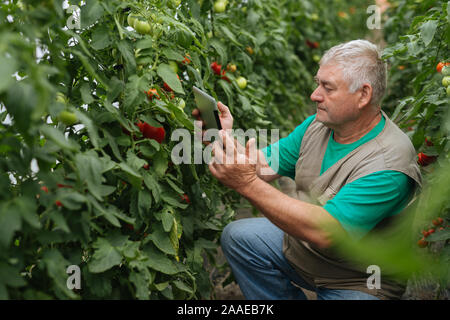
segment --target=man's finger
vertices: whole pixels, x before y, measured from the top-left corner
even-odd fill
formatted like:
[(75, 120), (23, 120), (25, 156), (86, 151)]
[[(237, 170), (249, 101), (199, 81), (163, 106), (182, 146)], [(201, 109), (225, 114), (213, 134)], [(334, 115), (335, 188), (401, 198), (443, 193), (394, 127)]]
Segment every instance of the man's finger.
[(257, 153), (256, 140), (255, 138), (251, 138), (247, 143), (245, 153), (250, 162), (250, 164), (256, 164), (257, 162)]
[(219, 141), (215, 141), (212, 146), (212, 153), (214, 157), (213, 161), (216, 163), (220, 164), (224, 164), (225, 162), (225, 157), (223, 149), (220, 142)]
[(229, 108), (221, 102), (219, 101), (217, 105), (218, 108), (220, 112), (222, 117), (224, 117), (230, 115), (231, 115)]

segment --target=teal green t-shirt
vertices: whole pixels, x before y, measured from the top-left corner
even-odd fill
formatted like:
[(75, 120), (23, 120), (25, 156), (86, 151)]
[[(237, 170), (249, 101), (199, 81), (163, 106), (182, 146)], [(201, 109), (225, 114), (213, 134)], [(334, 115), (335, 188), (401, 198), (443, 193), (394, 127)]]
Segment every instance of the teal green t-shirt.
[[(325, 204), (324, 209), (337, 219), (345, 230), (357, 240), (362, 237), (379, 223), (382, 219), (400, 212), (408, 203), (413, 193), (415, 181), (399, 171), (385, 170), (373, 173), (347, 184), (330, 200)], [(295, 167), (298, 160), (301, 143), (308, 126), (314, 121), (315, 114), (308, 118), (286, 137), (262, 150), (268, 163), (278, 174), (295, 179)], [(333, 133), (330, 137), (321, 167), (321, 174), (354, 149), (376, 137), (383, 129), (386, 121), (383, 116), (381, 121), (368, 133), (356, 142), (349, 144), (339, 144), (333, 138)], [(273, 148), (279, 148), (278, 164), (274, 164), (270, 156)]]

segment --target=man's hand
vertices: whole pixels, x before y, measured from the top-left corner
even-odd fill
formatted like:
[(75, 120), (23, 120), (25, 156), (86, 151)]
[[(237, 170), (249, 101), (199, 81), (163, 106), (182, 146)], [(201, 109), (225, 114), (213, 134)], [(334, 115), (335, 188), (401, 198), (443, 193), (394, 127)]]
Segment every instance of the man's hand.
[[(217, 106), (220, 112), (219, 117), (222, 128), (223, 129), (232, 129), (233, 125), (233, 118), (230, 111), (228, 107), (221, 102), (218, 102)], [(192, 114), (197, 120), (202, 121), (203, 125), (204, 125), (199, 109), (195, 108), (192, 112)]]
[(221, 137), (221, 141), (215, 141), (212, 147), (213, 159), (209, 165), (210, 173), (225, 185), (235, 190), (240, 193), (249, 188), (254, 181), (258, 178), (256, 171), (257, 160), (256, 162), (257, 151), (255, 143), (255, 139), (250, 139), (245, 148), (229, 135), (225, 130), (221, 130), (220, 133)]

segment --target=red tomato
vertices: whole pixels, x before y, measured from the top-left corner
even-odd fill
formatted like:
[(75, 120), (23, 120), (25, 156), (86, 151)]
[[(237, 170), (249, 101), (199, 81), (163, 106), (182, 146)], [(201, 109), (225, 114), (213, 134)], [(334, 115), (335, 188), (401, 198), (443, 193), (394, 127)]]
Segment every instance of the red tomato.
[(210, 66), (211, 66), (211, 68), (216, 75), (221, 75), (221, 70), (222, 66), (216, 62), (212, 62)]
[(139, 122), (135, 125), (137, 125), (145, 138), (157, 140), (156, 141), (161, 144), (165, 137), (165, 129), (162, 127), (154, 127), (146, 123)]
[(418, 154), (418, 164), (422, 166), (426, 166), (436, 161), (437, 157), (435, 156), (428, 156), (421, 152), (421, 153)]
[(439, 72), (439, 74), (442, 70), (444, 66), (446, 66), (450, 65), (450, 62), (445, 62), (447, 63), (441, 62), (439, 62), (436, 67), (437, 72)]

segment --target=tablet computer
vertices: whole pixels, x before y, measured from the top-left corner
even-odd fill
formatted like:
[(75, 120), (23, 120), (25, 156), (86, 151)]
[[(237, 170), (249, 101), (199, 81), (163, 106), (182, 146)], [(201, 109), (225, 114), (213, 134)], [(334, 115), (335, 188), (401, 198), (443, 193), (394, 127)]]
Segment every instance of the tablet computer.
[(216, 129), (220, 130), (222, 129), (219, 116), (219, 111), (217, 107), (217, 103), (215, 99), (203, 91), (193, 85), (193, 90), (196, 103), (198, 108), (200, 112), (201, 117), (205, 124), (205, 129)]

